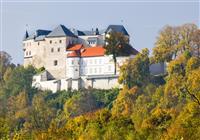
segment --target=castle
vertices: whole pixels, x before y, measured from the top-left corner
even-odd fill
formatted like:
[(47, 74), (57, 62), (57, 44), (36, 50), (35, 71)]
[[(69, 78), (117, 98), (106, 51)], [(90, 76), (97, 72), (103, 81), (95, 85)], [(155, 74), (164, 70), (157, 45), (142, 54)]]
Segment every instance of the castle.
[(24, 66), (32, 65), (37, 68), (43, 67), (46, 69), (42, 73), (38, 74), (33, 77), (33, 86), (43, 90), (49, 89), (55, 92), (59, 90), (77, 89), (90, 87), (95, 88), (108, 89), (120, 86), (117, 81), (119, 73), (119, 66), (123, 64), (124, 61), (130, 58), (134, 58), (134, 56), (139, 52), (128, 44), (126, 48), (128, 52), (126, 56), (117, 57), (117, 71), (114, 75), (114, 62), (111, 55), (106, 55), (103, 47), (105, 44), (105, 39), (106, 35), (113, 31), (122, 33), (126, 37), (129, 39), (129, 35), (123, 25), (110, 25), (104, 30), (99, 30), (97, 27), (95, 30), (87, 31), (82, 31), (74, 29), (68, 29), (64, 25), (60, 25), (52, 30), (36, 30), (33, 34), (29, 34), (27, 30), (23, 41), (24, 59)]

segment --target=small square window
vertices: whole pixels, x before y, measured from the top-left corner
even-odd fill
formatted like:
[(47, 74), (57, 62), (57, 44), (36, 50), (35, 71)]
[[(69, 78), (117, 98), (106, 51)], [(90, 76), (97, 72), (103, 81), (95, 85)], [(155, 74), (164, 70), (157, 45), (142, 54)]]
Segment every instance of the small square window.
[(93, 73), (93, 69), (91, 67), (90, 69), (90, 73)]
[(56, 60), (54, 60), (54, 66), (58, 65), (58, 61)]
[(111, 66), (109, 64), (108, 69), (108, 71), (111, 71)]
[(91, 59), (90, 62), (91, 65), (93, 63)]

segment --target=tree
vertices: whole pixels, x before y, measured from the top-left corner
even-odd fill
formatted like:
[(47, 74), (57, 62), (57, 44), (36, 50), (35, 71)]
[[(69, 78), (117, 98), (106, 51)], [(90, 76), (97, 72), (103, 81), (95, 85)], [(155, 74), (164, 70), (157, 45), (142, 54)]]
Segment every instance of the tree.
[(153, 49), (153, 55), (154, 61), (159, 62), (163, 62), (167, 61), (168, 62), (175, 58), (186, 51), (192, 52), (192, 49), (194, 45), (194, 37), (196, 41), (198, 41), (197, 36), (193, 37), (198, 28), (197, 27), (195, 24), (184, 24), (181, 26), (167, 26), (162, 29), (156, 41), (155, 46)]
[(78, 95), (73, 96), (71, 99), (67, 100), (64, 106), (64, 110), (66, 114), (67, 117), (73, 117), (81, 115), (88, 112), (94, 111), (98, 107), (96, 101), (94, 97), (95, 96), (90, 93), (84, 92), (86, 93), (82, 93)]
[(26, 91), (24, 92), (30, 93), (30, 92), (32, 88), (32, 78), (35, 73), (36, 73), (34, 68), (31, 66), (30, 66), (26, 68), (22, 67), (24, 66), (18, 66), (20, 67), (16, 67), (12, 72), (8, 72), (10, 73), (10, 76), (7, 76), (7, 78), (5, 82), (6, 88), (7, 91), (5, 92), (9, 92), (10, 95), (15, 95), (24, 90)]
[(140, 94), (139, 88), (138, 87), (134, 87), (131, 89), (130, 90), (124, 87), (124, 89), (120, 91), (120, 92), (117, 98), (114, 102), (112, 110), (112, 115), (114, 116), (118, 116), (118, 117), (122, 115), (125, 116), (130, 116), (132, 114), (134, 102), (137, 98), (138, 94)]
[(197, 25), (193, 24), (183, 24), (180, 28), (180, 35), (181, 43), (182, 43), (179, 49), (182, 53), (186, 51), (187, 50), (191, 52), (194, 44), (193, 38), (193, 34), (197, 31), (198, 28)]
[(150, 74), (149, 67), (150, 63), (149, 56), (148, 58), (149, 53), (148, 49), (144, 49), (143, 48), (142, 53), (136, 55), (136, 57), (127, 61), (124, 65), (121, 66), (120, 71), (119, 79), (118, 80), (120, 84), (124, 84), (125, 85), (129, 87), (127, 88), (130, 88), (134, 86), (141, 86), (146, 84), (149, 80)]
[(160, 32), (158, 37), (157, 38), (157, 42), (156, 40), (155, 47), (153, 49), (153, 53), (155, 61), (158, 62), (171, 61), (174, 54), (175, 56), (177, 51), (178, 50), (174, 49), (176, 45), (178, 45), (180, 39), (179, 38), (178, 32), (178, 28), (170, 26), (167, 26), (163, 28)]
[(52, 119), (53, 118), (55, 114), (55, 110), (47, 106), (47, 104), (46, 104), (43, 96), (41, 95), (36, 95), (38, 96), (34, 96), (32, 103), (32, 107), (30, 113), (30, 120), (32, 125), (32, 129), (39, 130), (44, 130), (48, 128)]
[(200, 29), (196, 30), (193, 34), (192, 37), (194, 44), (194, 54), (195, 52), (197, 56), (200, 57)]
[(193, 101), (194, 101), (200, 105), (199, 95), (199, 91), (200, 77), (199, 72), (200, 62), (199, 58), (195, 57), (192, 57), (190, 58), (184, 55), (181, 55), (183, 56), (179, 56), (176, 60), (171, 61), (168, 66), (168, 70), (169, 76), (168, 74), (168, 79), (167, 83), (165, 87), (165, 91), (166, 95), (172, 99), (172, 97), (175, 97), (174, 99), (174, 103), (177, 102), (177, 99), (176, 99), (178, 96), (179, 98), (181, 94), (184, 95), (189, 95)]
[(106, 54), (110, 55), (111, 54), (113, 58), (114, 62), (114, 74), (116, 74), (116, 68), (117, 60), (117, 56), (123, 55), (124, 50), (126, 45), (127, 45), (129, 40), (128, 39), (128, 38), (121, 33), (119, 32), (110, 32), (109, 34), (108, 32), (106, 39), (105, 38), (106, 44), (104, 47), (106, 50)]
[(5, 73), (7, 68), (10, 66), (13, 68), (14, 66), (15, 68), (15, 65), (11, 63), (12, 58), (11, 57), (9, 54), (3, 51), (0, 51), (0, 80), (3, 80), (4, 73)]

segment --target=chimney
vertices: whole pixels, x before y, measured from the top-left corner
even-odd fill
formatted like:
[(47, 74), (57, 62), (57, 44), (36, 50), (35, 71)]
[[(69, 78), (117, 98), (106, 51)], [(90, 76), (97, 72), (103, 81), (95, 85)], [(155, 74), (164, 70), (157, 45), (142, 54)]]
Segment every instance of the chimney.
[(95, 33), (97, 35), (99, 35), (99, 31), (97, 27)]

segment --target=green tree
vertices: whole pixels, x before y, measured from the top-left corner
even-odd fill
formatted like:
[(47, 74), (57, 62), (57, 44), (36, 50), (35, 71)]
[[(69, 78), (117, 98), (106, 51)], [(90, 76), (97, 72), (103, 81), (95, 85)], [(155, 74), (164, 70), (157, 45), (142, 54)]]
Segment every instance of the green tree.
[(141, 86), (148, 82), (150, 77), (150, 73), (149, 69), (150, 63), (149, 56), (148, 58), (149, 53), (148, 49), (143, 49), (141, 53), (136, 55), (134, 59), (132, 59), (128, 60), (125, 64), (121, 66), (120, 71), (119, 79), (118, 80), (120, 84), (123, 84), (129, 87), (130, 88), (134, 86)]
[(64, 106), (64, 110), (66, 114), (67, 117), (73, 117), (81, 115), (85, 113), (93, 111), (98, 108), (97, 103), (95, 99), (94, 95), (91, 95), (93, 94), (87, 92), (83, 92), (83, 93), (73, 96), (71, 99), (67, 100)]
[(9, 72), (9, 75), (11, 76), (7, 76), (7, 81), (5, 81), (6, 88), (6, 92), (10, 94), (11, 95), (15, 95), (24, 90), (26, 91), (24, 92), (30, 93), (30, 92), (32, 89), (32, 78), (35, 73), (36, 73), (34, 68), (31, 66), (30, 66), (26, 68), (22, 67), (24, 66), (18, 66), (20, 67), (16, 67), (12, 72)]
[(129, 41), (128, 38), (121, 33), (119, 32), (110, 32), (109, 34), (108, 32), (106, 39), (105, 38), (106, 44), (104, 47), (106, 50), (106, 54), (110, 55), (111, 54), (113, 58), (114, 64), (114, 74), (116, 74), (116, 68), (117, 60), (117, 56), (124, 55), (123, 53), (124, 53), (125, 48)]
[(4, 80), (3, 79), (4, 73), (7, 71), (5, 70), (9, 67), (13, 67), (11, 68), (15, 67), (15, 65), (11, 63), (12, 58), (11, 57), (9, 54), (3, 51), (0, 51), (0, 81)]

